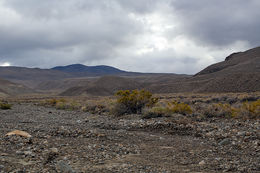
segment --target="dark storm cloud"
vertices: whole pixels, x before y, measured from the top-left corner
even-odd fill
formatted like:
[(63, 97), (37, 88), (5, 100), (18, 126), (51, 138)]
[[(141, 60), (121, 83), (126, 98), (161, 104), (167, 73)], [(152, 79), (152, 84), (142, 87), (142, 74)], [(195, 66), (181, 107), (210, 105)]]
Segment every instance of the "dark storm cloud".
[(20, 60), (17, 58), (25, 60), (23, 64), (32, 65), (36, 62), (31, 59), (38, 58), (42, 59), (49, 58), (45, 56), (55, 56), (51, 58), (62, 59), (59, 61), (70, 59), (71, 63), (75, 60), (69, 51), (67, 56), (60, 57), (55, 53), (51, 54), (51, 52), (59, 51), (62, 49), (71, 49), (71, 52), (78, 52), (73, 56), (79, 56), (86, 61), (91, 61), (100, 58), (109, 58), (109, 56), (114, 54), (113, 49), (119, 45), (130, 44), (133, 37), (138, 30), (140, 30), (140, 27), (127, 18), (127, 14), (123, 10), (117, 3), (108, 1), (96, 1), (70, 0), (61, 2), (57, 0), (36, 1), (34, 0), (7, 0), (4, 5), (17, 13), (19, 21), (11, 25), (1, 26), (0, 31), (1, 42), (0, 45), (0, 53), (2, 58), (7, 57), (10, 59), (15, 59), (11, 64), (17, 64)]
[(182, 29), (186, 32), (192, 37), (197, 39), (201, 44), (206, 44), (210, 43), (216, 46), (224, 46), (238, 40), (244, 40), (249, 42), (251, 46), (258, 46), (260, 42), (260, 35), (258, 34), (260, 26), (260, 9), (259, 11), (260, 4), (260, 0), (250, 0), (246, 1), (242, 0), (230, 0), (226, 1), (214, 0), (198, 0), (194, 1), (188, 0), (184, 0), (178, 1), (176, 0), (172, 2), (173, 9), (181, 20)]
[(220, 60), (233, 51), (246, 49), (249, 45), (253, 47), (259, 44), (260, 36), (258, 32), (260, 25), (259, 18), (260, 13), (258, 9), (260, 5), (260, 1), (254, 0), (245, 1), (239, 0), (220, 1), (214, 0), (163, 0), (159, 1), (151, 0), (61, 0), (0, 0), (0, 65), (9, 63), (13, 65), (33, 67), (49, 67), (74, 63), (83, 63), (87, 65), (94, 65), (101, 64), (112, 65), (126, 70), (135, 71), (158, 72), (194, 73), (209, 64)]

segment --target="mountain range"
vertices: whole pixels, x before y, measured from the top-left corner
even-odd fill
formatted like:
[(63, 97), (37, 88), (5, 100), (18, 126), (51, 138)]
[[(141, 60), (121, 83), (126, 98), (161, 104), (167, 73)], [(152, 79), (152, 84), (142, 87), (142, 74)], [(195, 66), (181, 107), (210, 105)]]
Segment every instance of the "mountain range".
[(105, 75), (109, 75), (126, 74), (131, 73), (109, 66), (102, 65), (98, 66), (87, 66), (80, 64), (71, 64), (73, 65), (63, 66), (58, 66), (51, 69), (54, 70), (55, 70), (71, 74), (71, 75), (79, 77), (94, 76), (101, 76), (105, 74)]
[(20, 67), (0, 67), (0, 95), (11, 95), (33, 93), (39, 92), (42, 93), (54, 92), (60, 95), (66, 95), (70, 96), (77, 95), (111, 95), (116, 91), (122, 89), (147, 89), (156, 93), (194, 92), (251, 92), (260, 91), (260, 47), (257, 47), (244, 52), (234, 53), (227, 57), (226, 57), (224, 61), (211, 65), (194, 75), (169, 74), (161, 73), (141, 73), (124, 71), (110, 66), (87, 66), (80, 64), (74, 64), (66, 66), (60, 66), (49, 69), (30, 68)]

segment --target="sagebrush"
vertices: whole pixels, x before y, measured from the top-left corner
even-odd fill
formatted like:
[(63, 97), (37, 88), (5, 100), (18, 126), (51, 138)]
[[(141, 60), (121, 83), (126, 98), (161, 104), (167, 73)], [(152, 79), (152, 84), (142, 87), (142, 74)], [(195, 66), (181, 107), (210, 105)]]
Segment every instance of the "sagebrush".
[(0, 103), (0, 109), (4, 110), (11, 109), (12, 105), (7, 103), (1, 102)]
[(155, 105), (158, 101), (158, 98), (153, 97), (151, 92), (144, 90), (131, 90), (133, 91), (127, 90), (120, 90), (115, 94), (117, 97), (116, 103), (114, 109), (114, 113), (118, 115), (127, 114), (136, 114), (141, 113), (143, 108), (147, 107), (151, 107)]

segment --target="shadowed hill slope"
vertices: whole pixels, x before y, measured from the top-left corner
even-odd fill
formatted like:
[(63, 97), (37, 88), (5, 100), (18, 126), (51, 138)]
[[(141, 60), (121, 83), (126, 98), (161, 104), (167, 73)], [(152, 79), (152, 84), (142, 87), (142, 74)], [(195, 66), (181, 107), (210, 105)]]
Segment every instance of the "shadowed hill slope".
[(142, 84), (133, 79), (129, 78), (120, 77), (116, 76), (105, 76), (98, 79), (87, 86), (82, 86), (69, 88), (69, 89), (61, 93), (61, 95), (71, 96), (80, 95), (101, 95), (99, 96), (113, 95), (116, 91), (120, 90), (124, 90), (129, 89), (129, 90), (138, 89), (142, 88)]
[(0, 79), (0, 96), (14, 95), (23, 94), (31, 93), (35, 92), (35, 91), (20, 84), (18, 84), (2, 79)]
[(14, 67), (10, 66), (12, 67), (0, 67), (0, 77), (9, 81), (22, 84), (32, 88), (38, 85), (40, 82), (45, 81), (54, 80), (58, 80), (66, 78), (73, 77), (70, 74), (54, 70), (45, 69), (33, 68), (18, 67)]
[(197, 74), (195, 76), (193, 80), (208, 80), (208, 82), (203, 86), (196, 90), (198, 91), (211, 92), (249, 92), (260, 91), (260, 47), (256, 47), (258, 48), (251, 49), (247, 51), (238, 53), (232, 54), (225, 59), (225, 61), (212, 65), (203, 70)]
[(192, 77), (177, 81), (170, 81), (167, 83), (150, 86), (149, 89), (154, 92), (166, 93), (171, 92), (251, 92), (260, 91), (260, 47), (258, 47), (244, 52), (234, 53), (229, 56), (222, 62), (211, 65), (203, 70)]
[(258, 48), (251, 49), (247, 51), (243, 52), (234, 53), (229, 56), (224, 60), (226, 61), (221, 62), (211, 65), (203, 70), (196, 74), (196, 76), (201, 75), (209, 74), (211, 73), (215, 73), (220, 75), (221, 73), (225, 74), (226, 73), (232, 74), (243, 73), (255, 73), (260, 72), (260, 47), (256, 47)]

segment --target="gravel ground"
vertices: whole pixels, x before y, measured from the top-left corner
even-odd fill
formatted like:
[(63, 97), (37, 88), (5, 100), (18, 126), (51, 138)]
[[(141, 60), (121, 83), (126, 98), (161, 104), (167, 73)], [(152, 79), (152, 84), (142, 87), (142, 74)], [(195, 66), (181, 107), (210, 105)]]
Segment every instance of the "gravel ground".
[[(57, 110), (53, 108), (48, 108), (35, 105), (31, 103), (15, 104), (11, 110), (0, 110), (0, 172), (99, 172), (124, 172), (156, 173), (161, 172), (165, 173), (170, 172), (260, 172), (260, 120), (213, 119), (203, 119), (178, 115), (153, 119), (141, 119), (140, 116), (134, 115), (125, 116), (120, 118), (106, 115), (94, 115), (82, 112)], [(33, 136), (29, 138), (17, 136), (6, 136), (6, 133), (14, 130), (22, 130), (27, 132)]]

